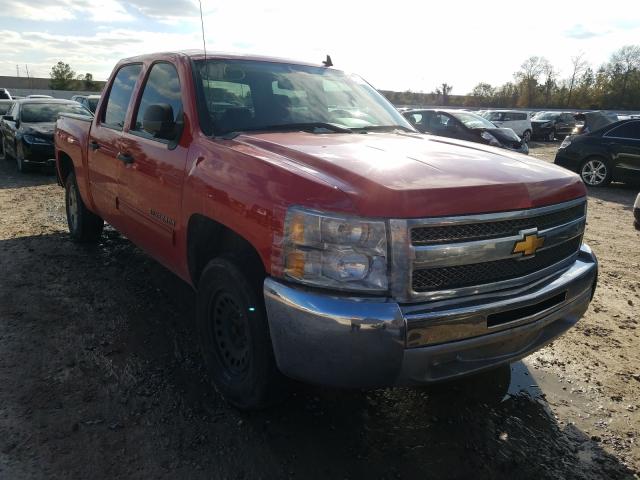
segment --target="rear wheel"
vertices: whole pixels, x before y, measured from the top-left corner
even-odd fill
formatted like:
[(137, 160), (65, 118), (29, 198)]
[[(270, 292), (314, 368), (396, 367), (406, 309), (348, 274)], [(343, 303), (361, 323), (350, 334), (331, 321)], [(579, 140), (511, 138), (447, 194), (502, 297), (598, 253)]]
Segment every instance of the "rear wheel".
[(523, 134), (522, 139), (525, 143), (529, 143), (531, 139), (531, 132), (530, 130), (526, 130)]
[(74, 173), (70, 173), (67, 177), (65, 183), (65, 203), (68, 226), (71, 237), (74, 241), (81, 242), (97, 242), (101, 236), (104, 226), (103, 220), (92, 212), (87, 209), (80, 195)]
[(600, 157), (590, 157), (581, 165), (580, 172), (580, 176), (585, 184), (596, 187), (607, 185), (611, 180), (611, 171), (606, 161)]
[(284, 378), (277, 369), (273, 352), (261, 289), (262, 279), (259, 274), (253, 274), (248, 267), (250, 262), (237, 257), (228, 256), (215, 259), (209, 262), (202, 275), (198, 286), (196, 319), (202, 354), (215, 387), (226, 400), (237, 408), (245, 410), (260, 409), (272, 404), (282, 397)]

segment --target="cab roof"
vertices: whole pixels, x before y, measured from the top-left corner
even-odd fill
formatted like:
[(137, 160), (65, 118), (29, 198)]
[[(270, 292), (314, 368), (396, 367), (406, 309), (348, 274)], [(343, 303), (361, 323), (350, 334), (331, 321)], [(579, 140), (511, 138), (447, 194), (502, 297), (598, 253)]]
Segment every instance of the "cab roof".
[[(278, 57), (226, 52), (212, 51), (206, 51), (206, 59), (217, 59), (236, 60), (257, 61), (274, 63), (291, 64), (308, 66), (323, 67), (322, 62), (314, 63), (289, 59)], [(203, 60), (205, 56), (204, 50), (194, 49), (189, 50), (167, 51), (140, 55), (123, 59), (118, 63), (139, 62), (154, 59), (158, 57), (177, 56), (184, 56), (196, 60)]]

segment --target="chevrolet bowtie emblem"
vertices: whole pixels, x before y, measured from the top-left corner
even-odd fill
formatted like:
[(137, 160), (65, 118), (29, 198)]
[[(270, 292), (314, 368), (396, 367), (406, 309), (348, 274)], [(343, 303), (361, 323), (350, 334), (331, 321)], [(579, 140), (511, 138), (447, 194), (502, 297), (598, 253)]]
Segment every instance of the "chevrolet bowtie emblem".
[(537, 250), (543, 246), (544, 242), (544, 237), (541, 236), (539, 237), (536, 232), (531, 234), (525, 234), (524, 239), (519, 241), (515, 243), (514, 248), (512, 253), (515, 254), (521, 253), (524, 257), (534, 255)]

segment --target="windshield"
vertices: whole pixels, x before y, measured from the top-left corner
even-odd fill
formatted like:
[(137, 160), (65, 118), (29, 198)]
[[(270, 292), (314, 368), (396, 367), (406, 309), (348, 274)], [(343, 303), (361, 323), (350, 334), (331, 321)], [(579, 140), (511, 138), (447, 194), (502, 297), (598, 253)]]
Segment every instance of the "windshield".
[(99, 99), (100, 98), (89, 98), (87, 101), (89, 108), (92, 111), (90, 112), (95, 112), (96, 110)]
[(71, 113), (83, 115), (92, 115), (85, 107), (74, 102), (69, 104), (63, 103), (28, 103), (23, 105), (21, 111), (21, 121), (27, 123), (54, 123), (60, 113)]
[(468, 128), (472, 129), (485, 128), (496, 128), (495, 125), (486, 119), (478, 115), (468, 112), (450, 112), (452, 116), (453, 116), (464, 124)]
[(361, 78), (328, 68), (258, 61), (228, 60), (200, 60), (195, 62), (197, 74), (202, 85), (206, 108), (215, 134), (223, 134), (228, 132), (266, 130), (289, 125), (294, 129), (304, 125), (325, 126), (330, 127), (327, 131), (343, 131), (381, 127), (397, 127), (413, 131), (412, 127), (390, 103)]
[(11, 102), (0, 102), (0, 115), (5, 115), (9, 110), (12, 106), (14, 104)]
[(552, 120), (558, 117), (558, 113), (548, 112), (538, 112), (533, 118), (533, 119), (538, 120)]
[(505, 112), (486, 112), (481, 116), (484, 118), (490, 121), (502, 121), (505, 117)]

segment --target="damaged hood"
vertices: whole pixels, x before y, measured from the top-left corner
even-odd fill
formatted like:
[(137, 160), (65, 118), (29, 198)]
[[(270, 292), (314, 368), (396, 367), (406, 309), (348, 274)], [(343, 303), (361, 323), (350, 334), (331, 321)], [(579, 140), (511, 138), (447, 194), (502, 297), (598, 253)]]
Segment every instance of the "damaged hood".
[(259, 156), (279, 157), (295, 163), (348, 195), (361, 215), (399, 218), (480, 213), (530, 208), (566, 201), (585, 195), (585, 188), (577, 175), (555, 165), (502, 149), (437, 136), (391, 133), (347, 134), (318, 134), (298, 132), (239, 135), (234, 141), (237, 149)]

